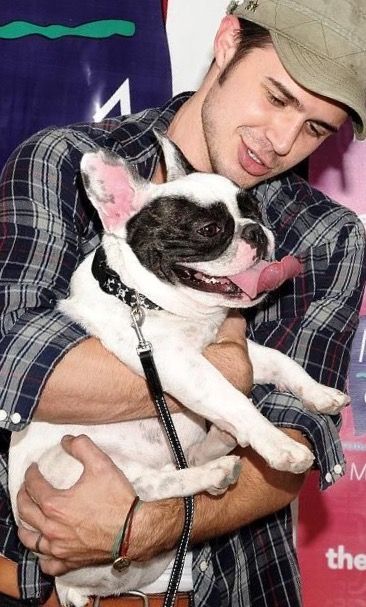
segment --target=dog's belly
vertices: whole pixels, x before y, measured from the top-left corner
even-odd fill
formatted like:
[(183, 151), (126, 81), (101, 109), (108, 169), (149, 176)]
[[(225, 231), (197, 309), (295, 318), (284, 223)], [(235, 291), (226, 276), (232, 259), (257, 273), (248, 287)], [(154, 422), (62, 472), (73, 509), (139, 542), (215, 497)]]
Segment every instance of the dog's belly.
[[(37, 462), (48, 481), (58, 488), (67, 488), (76, 482), (82, 471), (81, 464), (66, 454), (59, 445), (62, 437), (66, 434), (77, 435), (86, 434), (105, 452), (109, 455), (116, 465), (123, 470), (132, 483), (142, 467), (161, 469), (162, 465), (173, 462), (169, 447), (159, 421), (155, 418), (91, 426), (79, 425), (58, 425), (45, 422), (32, 422), (25, 430), (13, 434), (9, 454), (9, 488), (13, 509), (16, 514), (16, 496), (24, 477), (27, 467), (33, 462)], [(205, 435), (205, 422), (190, 412), (173, 414), (174, 423), (184, 450), (193, 444), (202, 441)]]

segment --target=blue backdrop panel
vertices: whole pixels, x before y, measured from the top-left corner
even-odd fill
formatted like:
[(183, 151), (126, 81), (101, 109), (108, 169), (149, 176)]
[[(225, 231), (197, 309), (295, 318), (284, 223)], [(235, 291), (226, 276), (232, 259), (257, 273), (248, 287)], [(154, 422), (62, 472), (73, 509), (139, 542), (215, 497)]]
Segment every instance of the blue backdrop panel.
[(349, 376), (349, 388), (352, 404), (352, 410), (355, 428), (355, 436), (366, 435), (366, 346), (366, 316), (361, 316), (359, 326), (353, 343)]
[[(147, 107), (159, 105), (171, 96), (171, 76), (168, 46), (165, 33), (160, 0), (82, 0), (58, 0), (54, 3), (47, 0), (2, 0), (0, 18), (0, 55), (2, 59), (0, 66), (0, 168), (11, 151), (21, 141), (36, 131), (50, 125), (62, 125), (92, 119), (98, 105), (103, 106), (115, 93), (124, 82), (129, 79), (131, 111), (135, 112)], [(117, 115), (122, 113), (118, 102), (108, 115)]]

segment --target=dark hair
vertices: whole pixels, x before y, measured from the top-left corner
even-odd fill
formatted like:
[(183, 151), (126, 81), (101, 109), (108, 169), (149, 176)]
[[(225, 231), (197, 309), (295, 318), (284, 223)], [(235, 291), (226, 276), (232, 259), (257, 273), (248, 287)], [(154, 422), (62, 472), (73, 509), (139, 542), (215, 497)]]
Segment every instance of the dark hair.
[(225, 80), (229, 73), (240, 60), (251, 52), (254, 48), (264, 48), (272, 43), (271, 37), (269, 31), (255, 23), (241, 18), (239, 18), (240, 29), (239, 29), (237, 34), (238, 44), (234, 55), (220, 76), (218, 81), (221, 85)]

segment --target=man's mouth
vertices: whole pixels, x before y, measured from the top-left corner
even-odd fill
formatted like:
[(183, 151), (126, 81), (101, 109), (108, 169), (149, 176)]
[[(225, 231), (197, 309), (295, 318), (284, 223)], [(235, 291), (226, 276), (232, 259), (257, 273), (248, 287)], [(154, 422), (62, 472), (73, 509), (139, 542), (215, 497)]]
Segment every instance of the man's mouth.
[(259, 156), (257, 152), (245, 144), (246, 143), (242, 140), (239, 146), (238, 156), (239, 162), (242, 168), (248, 173), (253, 176), (263, 176), (270, 172), (272, 167), (267, 164), (263, 158)]
[(259, 164), (265, 166), (264, 164), (253, 151), (249, 147), (247, 150), (248, 155)]

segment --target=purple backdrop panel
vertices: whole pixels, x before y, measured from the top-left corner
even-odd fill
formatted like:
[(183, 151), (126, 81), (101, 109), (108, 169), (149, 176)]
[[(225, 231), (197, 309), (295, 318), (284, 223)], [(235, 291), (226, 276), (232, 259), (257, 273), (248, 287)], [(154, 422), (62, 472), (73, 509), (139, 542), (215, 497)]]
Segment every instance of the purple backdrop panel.
[(46, 0), (4, 0), (1, 4), (0, 29), (0, 55), (2, 59), (0, 69), (0, 168), (11, 151), (18, 143), (34, 132), (50, 125), (62, 125), (85, 120), (93, 120), (99, 107), (99, 119), (102, 114), (111, 116), (130, 111), (135, 112), (144, 108), (161, 104), (171, 96), (171, 75), (169, 53), (160, 0), (118, 0), (78, 2), (74, 0), (60, 0), (53, 2)]

